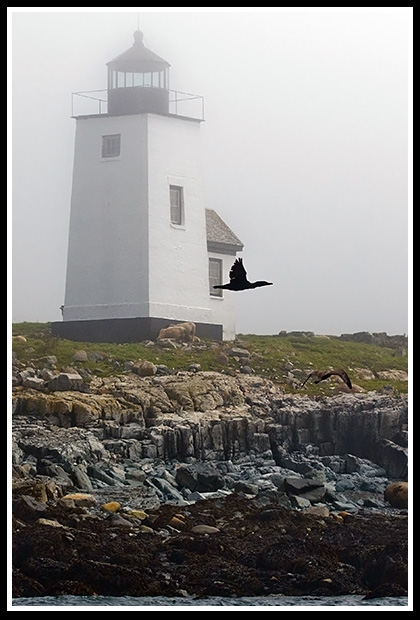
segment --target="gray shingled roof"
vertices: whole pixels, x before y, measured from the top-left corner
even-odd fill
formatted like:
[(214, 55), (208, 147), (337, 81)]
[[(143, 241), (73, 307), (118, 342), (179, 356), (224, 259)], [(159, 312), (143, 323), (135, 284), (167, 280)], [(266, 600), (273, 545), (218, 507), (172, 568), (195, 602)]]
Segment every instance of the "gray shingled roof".
[(207, 244), (209, 250), (218, 251), (229, 251), (234, 252), (243, 250), (244, 245), (240, 240), (213, 209), (205, 209), (206, 217)]

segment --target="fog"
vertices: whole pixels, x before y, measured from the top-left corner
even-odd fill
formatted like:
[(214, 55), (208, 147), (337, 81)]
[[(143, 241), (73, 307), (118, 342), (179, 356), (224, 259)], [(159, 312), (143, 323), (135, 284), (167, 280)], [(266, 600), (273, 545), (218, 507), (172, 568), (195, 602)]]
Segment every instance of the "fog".
[(275, 286), (235, 294), (237, 333), (277, 334), (280, 330), (306, 330), (321, 334), (365, 332), (409, 333), (411, 301), (412, 144), (412, 7), (308, 9), (212, 9), (104, 8), (96, 12), (69, 8), (33, 9), (8, 7), (9, 77), (9, 161), (8, 242), (12, 266), (9, 278), (12, 322), (61, 320), (60, 307), (64, 300), (75, 127), (71, 105), (71, 92), (107, 89), (106, 63), (132, 46), (134, 30), (141, 29), (146, 46), (171, 64), (169, 88), (204, 96), (205, 119), (200, 128), (203, 189), (206, 208), (214, 208), (245, 245), (241, 255), (251, 280), (267, 279)]

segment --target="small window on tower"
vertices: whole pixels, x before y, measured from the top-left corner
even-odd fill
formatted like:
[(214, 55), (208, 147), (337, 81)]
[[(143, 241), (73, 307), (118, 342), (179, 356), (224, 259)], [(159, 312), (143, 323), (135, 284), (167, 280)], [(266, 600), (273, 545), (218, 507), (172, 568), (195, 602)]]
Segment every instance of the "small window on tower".
[(115, 134), (113, 135), (108, 135), (102, 136), (102, 158), (118, 157), (120, 154), (121, 134)]
[(171, 223), (175, 225), (184, 225), (184, 209), (183, 192), (183, 188), (179, 186), (169, 185), (170, 195), (170, 211)]
[(209, 277), (210, 295), (214, 296), (223, 297), (223, 289), (214, 289), (213, 286), (222, 284), (222, 260), (219, 259), (209, 258)]

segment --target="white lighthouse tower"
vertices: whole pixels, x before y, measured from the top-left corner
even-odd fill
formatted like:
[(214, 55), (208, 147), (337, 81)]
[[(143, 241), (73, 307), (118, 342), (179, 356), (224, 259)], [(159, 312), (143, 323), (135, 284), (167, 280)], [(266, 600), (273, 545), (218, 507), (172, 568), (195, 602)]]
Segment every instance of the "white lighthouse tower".
[(199, 137), (202, 115), (180, 114), (181, 106), (202, 102), (202, 98), (169, 90), (169, 63), (145, 47), (142, 33), (136, 30), (132, 47), (108, 63), (107, 112), (75, 116), (76, 130), (65, 297), (62, 321), (52, 324), (53, 332), (65, 338), (95, 342), (132, 342), (156, 337), (160, 329), (171, 323), (191, 321), (197, 324), (197, 336), (229, 340), (235, 337), (234, 297), (213, 289), (211, 285), (226, 278), (237, 251), (242, 251), (242, 243), (213, 210), (204, 207), (201, 184)]

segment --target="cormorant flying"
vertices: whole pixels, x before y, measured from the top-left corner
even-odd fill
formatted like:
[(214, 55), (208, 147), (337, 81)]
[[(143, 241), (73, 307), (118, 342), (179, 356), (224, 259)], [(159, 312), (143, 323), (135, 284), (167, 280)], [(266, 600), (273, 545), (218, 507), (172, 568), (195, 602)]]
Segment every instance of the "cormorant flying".
[(256, 288), (274, 284), (269, 282), (263, 281), (249, 282), (246, 276), (247, 274), (242, 262), (242, 258), (237, 258), (231, 268), (229, 274), (230, 282), (226, 284), (213, 286), (214, 289), (225, 289), (234, 291), (238, 291)]
[(336, 375), (342, 378), (342, 379), (351, 390), (352, 388), (352, 384), (350, 379), (348, 375), (344, 370), (340, 369), (341, 370), (323, 371), (318, 371), (316, 370), (309, 373), (305, 380), (300, 387), (301, 389), (311, 377), (316, 377), (312, 383), (317, 384), (333, 375)]

